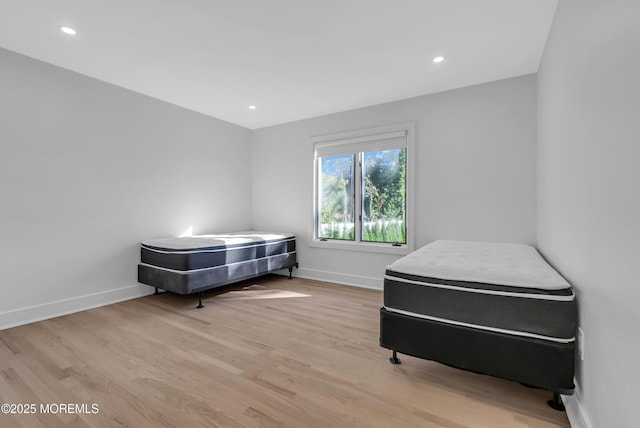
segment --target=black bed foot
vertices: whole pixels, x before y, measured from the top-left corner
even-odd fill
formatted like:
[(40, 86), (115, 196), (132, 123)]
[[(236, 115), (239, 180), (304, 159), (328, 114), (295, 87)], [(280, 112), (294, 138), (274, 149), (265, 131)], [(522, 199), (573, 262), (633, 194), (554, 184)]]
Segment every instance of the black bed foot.
[(397, 356), (397, 354), (395, 350), (394, 349), (392, 356), (389, 360), (391, 363), (392, 364), (396, 365), (401, 364), (401, 362)]
[(155, 287), (155, 290), (154, 295), (160, 294), (159, 293), (158, 287)]
[(297, 270), (298, 266), (298, 263), (293, 264), (295, 265), (289, 267), (288, 269), (289, 273), (289, 275), (288, 279), (292, 279), (292, 273), (294, 266)]
[(199, 302), (197, 307), (195, 308), (202, 308), (205, 306), (202, 303), (203, 292), (202, 291), (198, 293)]
[(548, 405), (552, 408), (558, 411), (564, 411), (565, 407), (560, 397), (560, 394), (555, 392), (554, 391), (552, 400), (548, 400)]

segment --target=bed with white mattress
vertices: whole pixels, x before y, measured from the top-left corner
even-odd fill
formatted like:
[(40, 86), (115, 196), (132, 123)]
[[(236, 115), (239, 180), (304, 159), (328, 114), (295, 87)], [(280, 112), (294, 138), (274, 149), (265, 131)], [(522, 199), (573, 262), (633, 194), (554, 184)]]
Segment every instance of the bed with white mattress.
[(392, 363), (399, 363), (396, 352), (436, 361), (456, 367), (517, 381), (527, 385), (547, 389), (555, 394), (550, 405), (561, 408), (560, 394), (571, 394), (573, 390), (576, 318), (577, 312), (575, 296), (569, 283), (552, 268), (533, 247), (520, 244), (457, 241), (441, 240), (432, 243), (398, 260), (387, 267), (384, 280), (384, 306), (381, 310), (380, 345), (393, 351)]
[(206, 290), (251, 278), (288, 267), (290, 278), (293, 267), (297, 267), (295, 243), (295, 236), (288, 234), (252, 231), (147, 240), (141, 243), (141, 261), (138, 267), (138, 281), (156, 288), (180, 294), (198, 293), (200, 299), (198, 307), (202, 307), (202, 294)]

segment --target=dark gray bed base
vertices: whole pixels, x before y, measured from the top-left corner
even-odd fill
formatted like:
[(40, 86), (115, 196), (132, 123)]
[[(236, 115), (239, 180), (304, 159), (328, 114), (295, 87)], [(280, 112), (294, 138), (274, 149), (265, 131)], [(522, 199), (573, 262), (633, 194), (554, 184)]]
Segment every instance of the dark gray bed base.
[(205, 291), (233, 283), (267, 274), (271, 272), (287, 268), (289, 272), (289, 279), (291, 279), (293, 268), (298, 266), (295, 252), (280, 254), (218, 266), (214, 268), (183, 272), (160, 268), (142, 263), (138, 265), (138, 282), (155, 287), (155, 294), (161, 289), (180, 294), (198, 294), (198, 303), (197, 308), (203, 308), (202, 299)]
[(574, 390), (573, 378), (574, 368), (575, 343), (557, 343), (544, 340), (470, 328), (391, 312), (381, 307), (380, 314), (380, 346), (394, 351), (390, 361), (394, 364), (400, 364), (396, 352), (438, 362), (458, 368), (520, 382), (528, 386), (542, 388), (553, 392), (553, 399), (549, 401), (549, 405), (558, 410), (564, 410), (559, 394), (571, 395)]

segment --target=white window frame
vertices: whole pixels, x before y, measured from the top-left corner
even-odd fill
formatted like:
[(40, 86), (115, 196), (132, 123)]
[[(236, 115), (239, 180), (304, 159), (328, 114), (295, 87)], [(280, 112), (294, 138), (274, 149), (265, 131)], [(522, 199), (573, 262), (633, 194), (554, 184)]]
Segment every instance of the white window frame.
[[(313, 156), (313, 212), (311, 216), (310, 247), (355, 251), (395, 254), (403, 255), (412, 252), (414, 248), (415, 225), (414, 218), (415, 186), (415, 124), (411, 122), (397, 124), (311, 137)], [(405, 217), (406, 227), (406, 243), (398, 246), (390, 243), (382, 243), (361, 241), (361, 213), (362, 208), (360, 178), (356, 179), (354, 196), (355, 218), (355, 240), (351, 241), (318, 239), (317, 229), (318, 225), (318, 183), (319, 163), (316, 149), (317, 145), (339, 145), (352, 143), (359, 140), (372, 140), (372, 151), (376, 151), (375, 142), (385, 134), (395, 133), (403, 130), (406, 137), (406, 213)], [(361, 168), (356, 168), (354, 175), (361, 173)]]

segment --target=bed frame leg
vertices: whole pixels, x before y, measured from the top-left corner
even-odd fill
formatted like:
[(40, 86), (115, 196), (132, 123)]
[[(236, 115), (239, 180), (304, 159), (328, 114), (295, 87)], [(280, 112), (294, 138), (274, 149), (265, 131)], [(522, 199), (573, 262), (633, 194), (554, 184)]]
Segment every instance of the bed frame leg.
[(203, 291), (200, 291), (198, 294), (199, 302), (197, 307), (195, 308), (202, 308), (205, 306), (202, 303), (203, 293), (204, 295)]
[(160, 294), (159, 293), (158, 287), (155, 287), (155, 290), (154, 295)]
[(294, 266), (297, 269), (299, 265), (297, 264), (299, 263), (295, 263), (294, 265), (289, 267), (288, 269), (289, 273), (289, 275), (288, 279), (292, 279), (292, 273)]
[(393, 350), (392, 357), (389, 359), (391, 363), (392, 364), (396, 365), (401, 364), (401, 361), (398, 359), (397, 354), (395, 350)]
[(560, 397), (560, 394), (554, 391), (552, 400), (548, 400), (548, 405), (555, 410), (560, 411), (564, 411), (565, 407)]

